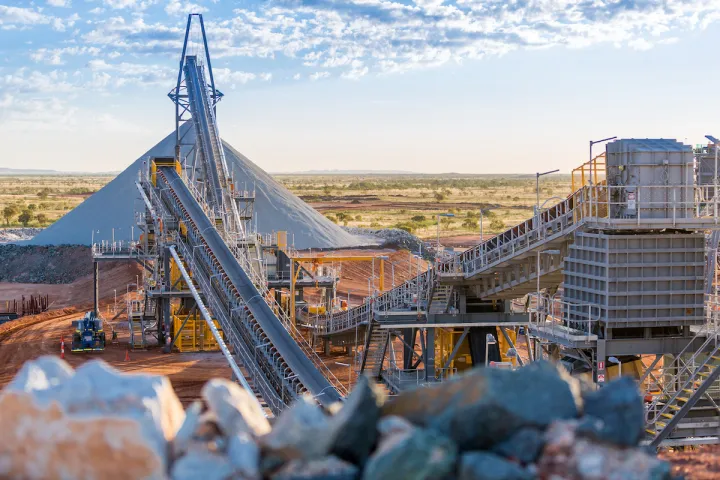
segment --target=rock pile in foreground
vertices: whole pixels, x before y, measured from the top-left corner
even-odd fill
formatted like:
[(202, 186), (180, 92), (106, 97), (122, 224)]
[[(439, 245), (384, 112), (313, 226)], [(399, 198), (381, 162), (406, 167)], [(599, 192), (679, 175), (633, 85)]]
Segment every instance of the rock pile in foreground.
[(148, 478), (197, 479), (347, 480), (360, 479), (515, 480), (534, 479), (671, 479), (670, 466), (637, 445), (643, 433), (643, 404), (632, 378), (611, 382), (602, 390), (581, 392), (580, 386), (549, 363), (539, 362), (516, 371), (478, 368), (445, 383), (406, 392), (389, 400), (369, 381), (363, 377), (345, 402), (325, 412), (308, 397), (300, 400), (270, 422), (251, 394), (234, 383), (216, 378), (206, 383), (201, 397), (184, 412), (167, 379), (159, 376), (121, 374), (100, 361), (91, 361), (74, 371), (63, 361), (51, 356), (27, 363), (9, 386), (0, 393), (0, 478)]

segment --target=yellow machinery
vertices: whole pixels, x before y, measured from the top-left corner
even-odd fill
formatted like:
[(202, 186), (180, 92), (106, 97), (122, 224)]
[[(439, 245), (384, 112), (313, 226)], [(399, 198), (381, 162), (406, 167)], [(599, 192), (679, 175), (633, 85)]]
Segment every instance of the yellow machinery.
[(175, 290), (187, 290), (188, 288), (187, 284), (184, 279), (178, 266), (172, 257), (170, 260), (170, 276), (171, 284)]
[[(511, 346), (507, 341), (501, 331), (498, 326), (496, 335), (498, 340), (498, 345), (502, 362), (510, 362), (513, 366), (517, 366), (517, 361), (514, 357), (509, 357), (506, 355)], [(516, 331), (512, 328), (506, 328), (505, 331), (508, 336), (512, 342), (513, 345), (516, 345), (517, 341), (517, 335)]]
[[(218, 351), (219, 347), (209, 327), (199, 312), (193, 314), (185, 321), (188, 316), (187, 312), (183, 312), (176, 310), (172, 314), (173, 330), (173, 334), (175, 339), (175, 345), (180, 352)], [(214, 321), (216, 327), (222, 335), (221, 327), (218, 322)], [(183, 328), (183, 322), (185, 322), (185, 326)]]
[[(444, 368), (456, 344), (463, 332), (462, 328), (458, 329), (448, 328), (436, 328), (436, 335), (435, 343), (436, 353), (436, 359), (435, 364), (437, 369)], [(463, 342), (452, 360), (447, 367), (451, 372), (454, 371), (460, 372), (472, 368), (472, 364), (469, 344), (466, 338)], [(450, 372), (443, 372), (444, 377)]]
[(182, 175), (182, 167), (180, 163), (173, 157), (154, 157), (151, 159), (150, 170), (150, 175), (151, 183), (155, 186), (157, 186), (157, 168), (164, 166), (173, 166), (179, 175)]
[[(436, 368), (442, 368), (446, 365), (451, 354), (456, 344), (463, 332), (463, 328), (438, 328), (436, 331)], [(473, 367), (468, 339), (466, 338), (460, 346), (455, 356), (448, 366), (449, 372), (443, 372), (444, 376), (450, 374), (455, 371), (460, 372), (469, 369)], [(498, 326), (496, 334), (502, 362), (508, 362), (517, 367), (517, 360), (506, 355), (509, 349), (511, 348)], [(506, 328), (506, 332), (514, 344), (516, 344), (517, 338), (517, 332), (512, 328)]]

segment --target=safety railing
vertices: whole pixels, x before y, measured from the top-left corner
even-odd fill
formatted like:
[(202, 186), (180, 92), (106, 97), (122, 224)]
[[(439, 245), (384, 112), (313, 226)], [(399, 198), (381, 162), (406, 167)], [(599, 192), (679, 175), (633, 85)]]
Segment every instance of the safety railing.
[(586, 221), (596, 221), (607, 224), (609, 228), (620, 227), (624, 224), (664, 223), (671, 227), (697, 219), (712, 219), (717, 222), (718, 198), (706, 198), (706, 188), (689, 185), (612, 186), (602, 184), (584, 186), (562, 201), (536, 214), (531, 218), (481, 243), (449, 261), (440, 263), (438, 269), (439, 275), (458, 275), (469, 277), (491, 268), (519, 254), (533, 249), (552, 239), (566, 235)]
[(601, 306), (593, 304), (580, 304), (564, 301), (554, 296), (549, 298), (546, 294), (531, 293), (529, 297), (528, 315), (530, 327), (542, 331), (543, 336), (556, 337), (566, 337), (571, 336), (576, 339), (584, 337), (587, 341), (597, 334), (597, 328), (601, 315)]
[(93, 243), (91, 250), (93, 257), (122, 256), (137, 256), (142, 253), (139, 242), (135, 241), (124, 241), (120, 240), (116, 241), (101, 240), (100, 242)]
[[(706, 295), (706, 321), (696, 333), (693, 340), (698, 339), (702, 340), (701, 345), (696, 348), (697, 342), (691, 341), (669, 362), (664, 362), (662, 369), (662, 390), (653, 394), (653, 400), (647, 407), (646, 415), (648, 423), (653, 423), (659, 419), (662, 414), (667, 412), (676, 397), (682, 394), (684, 389), (688, 388), (695, 379), (700, 368), (707, 364), (713, 351), (717, 350), (720, 345), (720, 298), (716, 295)], [(720, 393), (720, 379), (713, 384), (707, 393)]]

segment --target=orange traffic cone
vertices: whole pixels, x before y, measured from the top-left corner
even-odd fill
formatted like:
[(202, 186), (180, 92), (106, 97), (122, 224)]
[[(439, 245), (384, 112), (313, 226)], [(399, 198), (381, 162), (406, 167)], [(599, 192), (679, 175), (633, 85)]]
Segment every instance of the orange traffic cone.
[(60, 358), (63, 359), (65, 358), (65, 353), (64, 340), (64, 336), (61, 336), (60, 354)]
[(126, 353), (124, 361), (126, 361), (126, 362), (130, 361), (129, 353), (129, 349), (126, 349)]

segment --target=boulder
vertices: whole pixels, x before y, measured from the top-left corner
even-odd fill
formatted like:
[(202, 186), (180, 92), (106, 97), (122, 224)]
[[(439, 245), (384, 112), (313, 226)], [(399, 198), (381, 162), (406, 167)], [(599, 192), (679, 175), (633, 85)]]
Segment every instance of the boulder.
[(214, 412), (218, 419), (218, 423), (225, 434), (231, 436), (241, 432), (246, 432), (256, 436), (264, 435), (270, 431), (270, 425), (254, 394), (247, 391), (234, 382), (224, 379), (212, 379), (206, 383), (202, 390), (201, 394), (209, 409)]
[(198, 401), (194, 401), (187, 409), (185, 419), (174, 438), (172, 441), (173, 445), (173, 451), (176, 456), (179, 456), (188, 449), (195, 436), (196, 431), (200, 425), (200, 420), (203, 407), (202, 402)]
[[(233, 477), (234, 469), (226, 456), (200, 449), (193, 449), (174, 463), (170, 476), (172, 480), (194, 480), (198, 479), (207, 480), (226, 480)], [(244, 477), (234, 477), (240, 479), (244, 480)]]
[(87, 362), (74, 372), (65, 362), (55, 357), (43, 357), (26, 363), (16, 377), (0, 394), (0, 426), (3, 440), (0, 444), (0, 477), (5, 478), (165, 478), (168, 465), (168, 442), (177, 432), (184, 419), (183, 409), (167, 378), (150, 375), (124, 375), (99, 360)]
[(504, 440), (520, 429), (527, 427), (542, 429), (556, 420), (575, 418), (581, 403), (578, 384), (570, 380), (568, 375), (549, 362), (539, 361), (515, 371), (489, 368), (477, 368), (441, 384), (415, 389), (401, 394), (383, 408), (383, 415), (399, 415), (422, 427), (429, 427), (451, 438), (463, 450), (480, 450), (489, 448), (496, 443)]
[(584, 417), (579, 427), (579, 431), (596, 439), (619, 445), (636, 446), (644, 435), (644, 412), (643, 401), (635, 380), (630, 377), (622, 377), (608, 383), (602, 388), (584, 393)]
[(534, 476), (519, 465), (492, 453), (475, 451), (462, 454), (458, 471), (458, 480), (532, 480)]
[(324, 457), (329, 453), (332, 439), (329, 433), (329, 418), (317, 405), (311, 397), (306, 395), (302, 397), (289, 408), (281, 412), (274, 424), (271, 432), (259, 439), (261, 449), (263, 453), (262, 466), (262, 472), (272, 471), (285, 462), (295, 459), (312, 459)]
[(345, 460), (358, 465), (364, 464), (377, 440), (377, 432), (376, 425), (380, 417), (380, 408), (386, 398), (384, 394), (367, 376), (361, 376), (351, 393), (340, 409), (330, 420), (330, 430), (332, 437), (331, 453)]
[(386, 417), (379, 422), (378, 427), (380, 438), (378, 446), (366, 463), (362, 478), (369, 480), (405, 480), (440, 479), (447, 477), (454, 471), (457, 458), (457, 446), (448, 438), (434, 431), (415, 427), (398, 417)]
[(229, 439), (227, 447), (227, 456), (236, 473), (243, 479), (249, 480), (261, 478), (260, 473), (260, 449), (248, 433), (239, 433)]
[(503, 457), (516, 460), (523, 464), (528, 464), (534, 462), (542, 450), (544, 443), (543, 433), (536, 429), (532, 428), (522, 428), (505, 440), (493, 446), (492, 452)]
[(672, 478), (670, 464), (646, 453), (643, 449), (614, 446), (604, 442), (597, 442), (578, 434), (578, 421), (559, 421), (550, 426), (545, 433), (546, 445), (537, 463), (538, 478), (571, 479), (597, 479), (668, 480)]
[(293, 460), (284, 465), (281, 469), (271, 476), (271, 480), (354, 480), (358, 475), (358, 467), (333, 456), (323, 458), (310, 460)]

